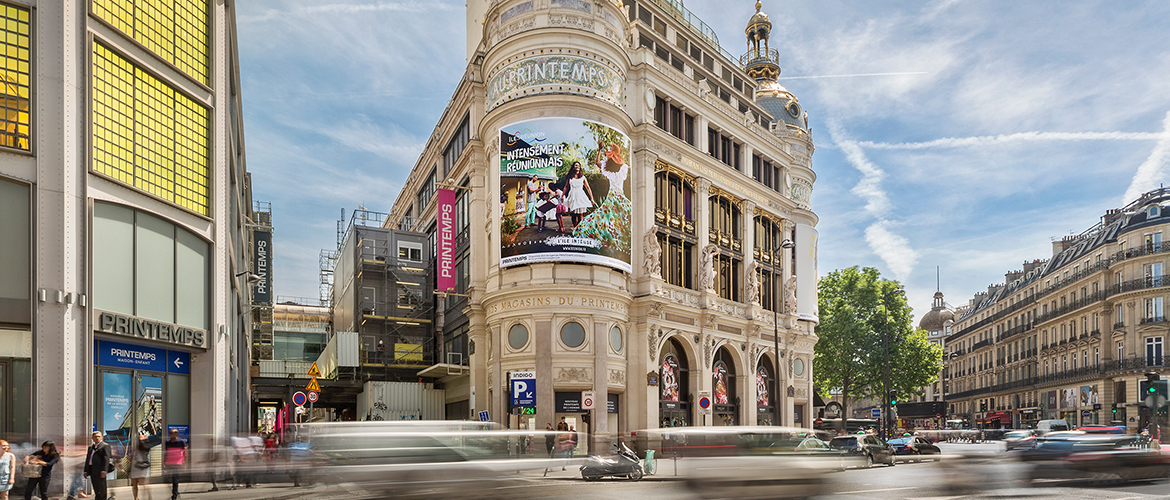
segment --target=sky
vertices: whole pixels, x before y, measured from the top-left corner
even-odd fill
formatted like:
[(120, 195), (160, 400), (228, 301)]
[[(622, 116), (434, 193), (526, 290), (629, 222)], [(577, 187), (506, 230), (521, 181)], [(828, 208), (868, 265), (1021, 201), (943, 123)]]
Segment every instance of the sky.
[[(774, 25), (770, 46), (780, 51), (781, 81), (807, 110), (815, 146), (813, 208), (819, 218), (819, 274), (853, 266), (870, 266), (903, 283), (916, 318), (928, 311), (938, 282), (948, 303), (959, 306), (1029, 260), (1051, 258), (1053, 240), (1088, 229), (1110, 208), (1118, 208), (1167, 181), (1170, 159), (1170, 4), (1161, 0), (1055, 2), (1051, 1), (944, 0), (865, 2), (765, 0), (762, 6)], [(319, 251), (336, 247), (337, 219), (359, 207), (388, 211), (465, 70), (465, 3), (442, 0), (254, 0), (236, 4), (248, 169), (253, 175), (253, 199), (272, 202), (274, 231), (274, 290), (282, 296), (318, 297)], [(723, 47), (735, 55), (747, 51), (743, 30), (755, 7), (750, 0), (683, 0), (686, 7), (715, 30)]]

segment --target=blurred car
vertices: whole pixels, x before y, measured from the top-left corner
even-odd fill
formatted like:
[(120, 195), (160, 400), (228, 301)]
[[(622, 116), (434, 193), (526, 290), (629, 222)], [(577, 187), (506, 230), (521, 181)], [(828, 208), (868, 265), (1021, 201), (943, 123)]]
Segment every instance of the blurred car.
[(543, 443), (543, 433), (506, 431), (491, 423), (459, 422), (404, 421), (400, 422), (343, 422), (300, 424), (292, 426), (299, 443), (297, 456), (290, 455), (290, 469), (296, 481), (345, 488), (348, 496), (356, 498), (380, 498), (406, 496), (413, 498), (439, 498), (466, 497), (469, 490), (485, 496), (517, 484), (519, 470), (547, 468), (548, 458), (518, 457), (509, 451), (528, 439)]
[(832, 492), (833, 484), (830, 473), (841, 468), (841, 455), (816, 438), (808, 429), (777, 427), (729, 426), (725, 427), (685, 427), (642, 430), (634, 433), (636, 446), (640, 450), (655, 449), (659, 473), (682, 476), (688, 489), (701, 498), (804, 498)]
[(896, 459), (892, 446), (875, 436), (867, 434), (858, 434), (856, 435), (846, 435), (834, 437), (829, 444), (831, 449), (843, 452), (845, 457), (858, 457), (861, 461), (860, 465), (867, 468), (879, 463), (894, 467)]
[(1019, 459), (1028, 466), (1026, 477), (1034, 483), (1081, 481), (1128, 481), (1154, 479), (1164, 479), (1170, 472), (1170, 456), (1163, 453), (1149, 441), (1141, 436), (1127, 435), (1068, 433), (1051, 433), (1045, 437), (1037, 438), (1035, 446), (1020, 452)]
[(1127, 434), (1127, 428), (1124, 426), (1114, 426), (1099, 424), (1088, 424), (1079, 426), (1077, 430), (1089, 434)]
[(920, 462), (924, 460), (924, 456), (931, 458), (935, 461), (939, 461), (941, 456), (941, 449), (928, 440), (918, 436), (906, 436), (889, 440), (888, 444), (893, 448), (896, 459), (905, 462)]
[(1009, 451), (1029, 448), (1033, 446), (1037, 437), (1037, 432), (1033, 430), (1019, 430), (1006, 433), (1003, 440), (1005, 444), (1005, 451)]

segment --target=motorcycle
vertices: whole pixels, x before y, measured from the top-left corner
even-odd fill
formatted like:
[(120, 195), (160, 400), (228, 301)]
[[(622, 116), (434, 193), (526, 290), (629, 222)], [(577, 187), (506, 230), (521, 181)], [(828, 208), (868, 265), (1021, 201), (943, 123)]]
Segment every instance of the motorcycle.
[(595, 481), (608, 476), (625, 477), (633, 481), (639, 481), (643, 476), (643, 468), (637, 456), (623, 442), (615, 455), (610, 457), (590, 456), (580, 468), (583, 479), (587, 481)]

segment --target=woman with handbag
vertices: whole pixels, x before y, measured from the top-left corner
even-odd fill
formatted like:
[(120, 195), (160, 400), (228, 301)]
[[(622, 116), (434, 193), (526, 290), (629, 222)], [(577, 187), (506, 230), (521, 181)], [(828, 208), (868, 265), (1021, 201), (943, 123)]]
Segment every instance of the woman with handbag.
[(58, 462), (60, 455), (53, 441), (47, 441), (42, 444), (42, 449), (27, 456), (24, 461), (25, 467), (32, 466), (40, 466), (37, 476), (33, 476), (31, 472), (25, 474), (28, 480), (24, 496), (25, 500), (31, 500), (35, 488), (40, 487), (40, 493), (39, 498), (44, 499), (48, 498), (47, 490), (51, 479), (52, 468)]
[(0, 440), (0, 449), (3, 453), (0, 457), (0, 500), (8, 500), (8, 493), (14, 486), (16, 478), (16, 460), (15, 456), (11, 451), (11, 447), (7, 441)]
[(132, 446), (132, 455), (130, 476), (133, 498), (133, 500), (139, 500), (139, 491), (140, 487), (145, 490), (148, 498), (152, 498), (146, 485), (150, 476), (151, 470), (149, 437), (145, 434), (140, 434), (137, 438)]

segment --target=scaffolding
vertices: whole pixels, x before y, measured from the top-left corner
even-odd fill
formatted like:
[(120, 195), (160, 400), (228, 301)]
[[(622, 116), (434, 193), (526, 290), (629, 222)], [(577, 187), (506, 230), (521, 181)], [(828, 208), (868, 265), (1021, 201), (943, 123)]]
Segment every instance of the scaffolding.
[(426, 234), (415, 230), (419, 222), (413, 218), (360, 209), (352, 212), (349, 218), (338, 221), (338, 250), (321, 256), (323, 300), (326, 293), (334, 310), (334, 329), (359, 332), (361, 372), (369, 379), (396, 380), (416, 380), (417, 370), (435, 364), (436, 344), (434, 330), (433, 266), (428, 264), (430, 251)]

